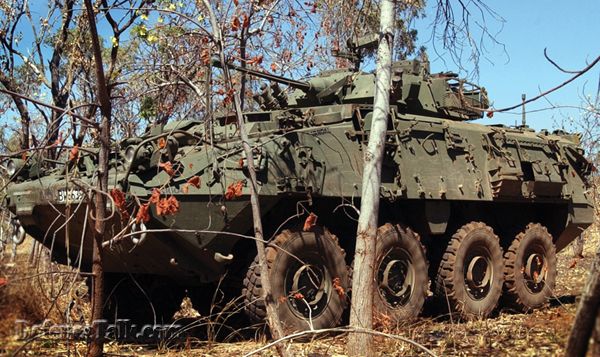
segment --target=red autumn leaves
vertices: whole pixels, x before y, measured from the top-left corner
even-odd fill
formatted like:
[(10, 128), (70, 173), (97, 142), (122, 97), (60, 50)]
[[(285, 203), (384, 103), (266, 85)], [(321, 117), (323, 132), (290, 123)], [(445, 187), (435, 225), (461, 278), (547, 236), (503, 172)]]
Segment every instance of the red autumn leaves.
[(341, 298), (344, 298), (345, 294), (345, 290), (341, 284), (341, 281), (339, 277), (337, 277), (333, 279), (333, 287), (334, 289)]
[(253, 57), (247, 60), (246, 63), (249, 65), (257, 65), (261, 64), (263, 60), (263, 56), (262, 55), (258, 55), (258, 56)]
[(188, 193), (189, 189), (189, 186), (194, 186), (192, 187), (200, 188), (200, 184), (201, 180), (199, 176), (193, 176), (184, 184), (182, 186), (182, 192), (187, 193)]
[(250, 20), (247, 14), (243, 13), (240, 17), (236, 16), (235, 15), (231, 21), (231, 30), (235, 32), (237, 32), (240, 28), (245, 29), (249, 28), (250, 24)]
[(127, 211), (125, 195), (122, 191), (116, 188), (112, 188), (109, 193), (113, 201), (116, 208), (119, 212), (123, 221), (125, 221), (129, 219), (129, 212)]
[[(180, 205), (175, 196), (161, 197), (162, 193), (160, 189), (154, 188), (150, 197), (147, 203), (140, 205), (135, 218), (137, 225), (141, 222), (146, 222), (150, 220), (150, 206), (155, 204), (156, 214), (160, 216), (174, 215), (179, 211)], [(241, 196), (245, 182), (242, 180), (229, 185), (225, 194), (225, 200), (232, 200)], [(201, 179), (199, 176), (192, 176), (182, 187), (182, 192), (188, 193), (189, 189), (189, 185), (200, 189)], [(123, 203), (121, 204), (124, 208), (124, 194), (121, 191), (117, 190), (122, 195), (122, 199), (118, 200)]]
[(244, 181), (238, 181), (234, 183), (233, 183), (228, 186), (226, 191), (225, 194), (225, 199), (228, 200), (232, 200), (241, 196), (244, 184)]
[(240, 21), (238, 17), (236, 17), (238, 16), (234, 17), (231, 23), (231, 29), (234, 31), (238, 31), (240, 27)]
[[(173, 215), (179, 212), (180, 204), (174, 194), (167, 197), (162, 197), (162, 193), (160, 188), (154, 188), (148, 202), (141, 204), (135, 216), (135, 222), (138, 224), (142, 222), (148, 222), (150, 219), (150, 208), (154, 204), (157, 216), (164, 216)], [(245, 185), (245, 180), (241, 180), (229, 185), (224, 195), (225, 200), (232, 200), (241, 196)], [(201, 177), (196, 175), (189, 178), (185, 183), (181, 185), (181, 192), (187, 194), (191, 186), (197, 189), (201, 188)], [(121, 211), (124, 221), (130, 217), (125, 210), (125, 196), (121, 191), (117, 190), (120, 194), (114, 202), (118, 201), (117, 205)], [(175, 176), (177, 170), (172, 163), (168, 162), (162, 162), (158, 164), (159, 168), (163, 170), (171, 177)], [(189, 164), (189, 168), (193, 168), (193, 164)]]
[[(148, 202), (140, 205), (135, 218), (136, 223), (147, 222), (150, 220), (150, 209), (151, 205), (155, 205), (156, 214), (160, 216), (165, 216), (177, 214), (181, 205), (174, 195), (166, 197), (161, 197), (162, 193), (159, 188), (154, 188)], [(201, 178), (198, 176), (191, 176), (181, 187), (182, 193), (188, 193), (190, 185), (196, 188), (200, 188), (201, 184)], [(163, 170), (172, 178), (176, 173), (176, 170), (171, 162), (162, 162), (157, 165)], [(164, 142), (159, 141), (159, 147), (162, 147), (166, 146), (166, 141)], [(193, 166), (190, 163), (190, 168)]]
[(150, 220), (149, 209), (150, 203), (146, 203), (141, 205), (136, 215), (136, 224), (138, 224), (141, 222), (146, 222)]
[(169, 162), (163, 163), (159, 163), (159, 167), (161, 168), (171, 177), (175, 175), (175, 171), (170, 161)]
[(159, 216), (164, 216), (176, 214), (179, 210), (179, 201), (172, 195), (167, 198), (163, 198), (159, 200), (159, 201), (156, 205), (156, 211)]
[(303, 227), (303, 231), (310, 231), (316, 224), (318, 216), (311, 212), (307, 218), (306, 219)]
[[(230, 27), (231, 31), (236, 32), (240, 30), (247, 30), (250, 26), (250, 18), (247, 14), (242, 12), (241, 15), (234, 15), (230, 22)], [(248, 59), (247, 62), (248, 65), (258, 65), (262, 63), (263, 59), (263, 55), (258, 55), (258, 56)], [(238, 0), (233, 0), (236, 7), (239, 5)], [(273, 17), (269, 16), (270, 19), (269, 22), (272, 23), (272, 18)]]
[[(161, 197), (162, 191), (158, 188), (154, 188), (148, 202), (140, 206), (136, 215), (136, 223), (145, 222), (150, 221), (150, 206), (154, 203), (157, 215), (162, 216), (175, 215), (179, 210), (180, 206), (179, 202), (175, 196)], [(192, 186), (199, 189), (201, 185), (201, 178), (198, 176), (193, 176), (188, 179), (186, 183), (182, 185), (181, 189), (183, 193), (189, 193), (189, 187)], [(165, 163), (159, 163), (159, 167), (165, 171), (170, 176), (175, 176), (175, 170), (170, 162)]]
[(136, 223), (138, 224), (141, 222), (146, 222), (150, 220), (150, 216), (149, 214), (151, 204), (155, 204), (156, 214), (160, 216), (174, 215), (178, 212), (180, 207), (179, 202), (174, 195), (162, 198), (160, 189), (154, 188), (151, 195), (150, 200), (146, 203), (141, 205), (136, 215)]
[(75, 161), (78, 159), (79, 155), (79, 148), (77, 144), (74, 145), (76, 146), (73, 146), (69, 154), (69, 161)]

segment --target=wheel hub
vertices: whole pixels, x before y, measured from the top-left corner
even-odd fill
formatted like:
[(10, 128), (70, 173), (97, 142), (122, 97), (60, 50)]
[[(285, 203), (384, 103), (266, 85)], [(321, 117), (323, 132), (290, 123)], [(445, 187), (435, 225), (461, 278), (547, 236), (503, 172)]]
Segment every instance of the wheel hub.
[(294, 308), (294, 310), (298, 312), (305, 318), (315, 317), (323, 311), (327, 305), (330, 289), (329, 278), (326, 269), (318, 265), (310, 264), (302, 264), (295, 270), (291, 270), (288, 276), (292, 279), (288, 280), (287, 291), (288, 300)]
[(478, 300), (485, 298), (490, 288), (493, 272), (491, 258), (485, 254), (475, 255), (466, 261), (467, 264), (465, 272), (465, 280), (467, 287), (467, 292), (474, 298)]
[(407, 293), (410, 288), (411, 288), (413, 279), (413, 270), (408, 265), (406, 261), (396, 260), (391, 260), (386, 266), (383, 273), (383, 278), (379, 287), (386, 289), (391, 294), (396, 297), (400, 297)]
[(377, 273), (378, 290), (384, 301), (393, 308), (407, 304), (411, 297), (415, 283), (415, 274), (412, 262), (407, 252), (401, 249), (392, 249), (384, 255), (378, 266)]
[(534, 293), (538, 292), (542, 290), (545, 284), (546, 274), (546, 269), (547, 271), (544, 255), (536, 252), (533, 252), (526, 256), (526, 260), (524, 262), (523, 275), (526, 281), (526, 285), (529, 290)]
[(467, 282), (471, 288), (475, 288), (476, 289), (485, 287), (489, 282), (491, 278), (491, 267), (488, 258), (483, 256), (475, 256), (470, 262), (467, 271)]
[(309, 264), (305, 264), (300, 267), (293, 276), (292, 290), (300, 292), (309, 305), (313, 305), (317, 304), (324, 294), (324, 282), (322, 276), (322, 272), (319, 268)]

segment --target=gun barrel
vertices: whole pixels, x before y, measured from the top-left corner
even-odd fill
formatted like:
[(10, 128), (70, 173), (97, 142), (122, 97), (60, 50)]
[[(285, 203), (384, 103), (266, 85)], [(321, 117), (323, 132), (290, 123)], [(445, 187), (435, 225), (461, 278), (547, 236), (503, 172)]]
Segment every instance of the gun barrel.
[[(271, 81), (284, 84), (297, 89), (307, 92), (313, 89), (310, 83), (291, 79), (280, 76), (275, 75), (267, 72), (261, 72), (254, 70), (238, 66), (234, 64), (230, 63), (226, 63), (227, 67), (234, 70), (238, 71)], [(221, 63), (218, 59), (213, 59), (212, 64), (214, 67), (222, 68)]]

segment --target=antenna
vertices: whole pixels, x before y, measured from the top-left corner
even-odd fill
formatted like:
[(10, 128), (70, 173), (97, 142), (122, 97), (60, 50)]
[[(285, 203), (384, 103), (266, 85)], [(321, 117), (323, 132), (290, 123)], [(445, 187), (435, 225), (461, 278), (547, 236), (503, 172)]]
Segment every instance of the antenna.
[(521, 96), (522, 100), (522, 126), (525, 127), (527, 126), (526, 121), (526, 113), (525, 108), (526, 94), (522, 94)]

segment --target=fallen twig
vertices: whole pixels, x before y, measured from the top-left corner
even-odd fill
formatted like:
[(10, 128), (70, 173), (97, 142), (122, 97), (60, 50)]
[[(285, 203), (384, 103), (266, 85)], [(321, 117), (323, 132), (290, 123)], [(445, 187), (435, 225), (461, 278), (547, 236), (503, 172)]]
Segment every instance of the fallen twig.
[(424, 352), (431, 356), (436, 357), (436, 355), (430, 350), (417, 342), (407, 338), (397, 335), (390, 334), (368, 329), (348, 327), (340, 327), (334, 328), (304, 331), (288, 335), (280, 339), (271, 342), (263, 346), (244, 355), (244, 357), (251, 356), (270, 348), (282, 342), (309, 335), (317, 335), (332, 332), (351, 332), (368, 334), (390, 338), (399, 340), (412, 345), (420, 349)]

